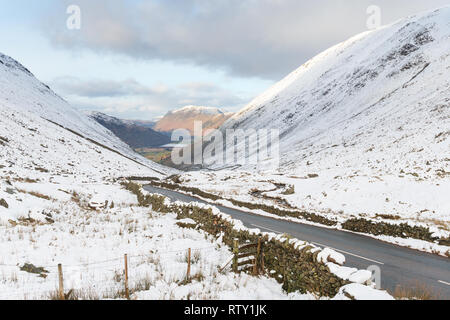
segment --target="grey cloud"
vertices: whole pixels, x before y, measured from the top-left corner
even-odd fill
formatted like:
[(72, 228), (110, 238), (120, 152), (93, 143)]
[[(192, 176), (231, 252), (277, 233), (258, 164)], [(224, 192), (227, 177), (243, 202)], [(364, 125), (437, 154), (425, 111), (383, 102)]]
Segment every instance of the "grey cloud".
[[(46, 20), (48, 24), (44, 31), (54, 45), (65, 48), (87, 48), (100, 52), (121, 54), (140, 59), (157, 59), (193, 63), (211, 68), (222, 69), (234, 75), (272, 79), (277, 79), (294, 69), (319, 52), (358, 33), (366, 30), (367, 7), (373, 4), (381, 6), (383, 23), (388, 23), (416, 12), (431, 9), (448, 4), (448, 0), (377, 0), (319, 0), (315, 1), (299, 0), (180, 0), (165, 1), (153, 0), (142, 1), (120, 0), (115, 1), (105, 0), (64, 0), (55, 6), (55, 11)], [(64, 5), (78, 3), (82, 10), (82, 29), (78, 31), (70, 31), (64, 28), (55, 28), (55, 25), (65, 26)]]
[(61, 77), (53, 80), (53, 85), (59, 89), (62, 92), (69, 94), (74, 94), (80, 96), (93, 98), (104, 97), (130, 96), (133, 95), (148, 95), (164, 93), (167, 89), (161, 86), (153, 87), (147, 87), (142, 85), (136, 81), (131, 79), (118, 82), (119, 81), (101, 80), (90, 80), (86, 81), (73, 77)]

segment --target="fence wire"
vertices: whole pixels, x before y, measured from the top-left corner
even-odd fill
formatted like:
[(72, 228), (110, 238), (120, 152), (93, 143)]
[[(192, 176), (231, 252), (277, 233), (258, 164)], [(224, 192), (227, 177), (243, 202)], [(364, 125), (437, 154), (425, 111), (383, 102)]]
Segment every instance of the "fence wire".
[[(65, 291), (74, 287), (73, 291), (82, 290), (88, 290), (100, 288), (101, 292), (96, 292), (91, 296), (104, 297), (109, 297), (108, 293), (121, 291), (124, 286), (124, 271), (125, 257), (121, 256), (102, 260), (82, 263), (62, 265)], [(58, 278), (59, 274), (57, 265), (46, 265), (36, 267), (41, 273), (27, 272), (31, 275), (43, 276), (38, 282), (32, 284), (23, 282), (17, 285), (17, 278), (7, 280), (7, 273), (11, 272), (12, 276), (17, 277), (14, 272), (21, 271), (28, 272), (21, 269), (25, 264), (15, 264), (0, 263), (0, 272), (3, 272), (3, 279), (0, 279), (0, 286), (4, 285), (0, 293), (0, 300), (16, 299), (33, 300), (58, 298)], [(186, 260), (188, 249), (181, 250), (157, 251), (144, 254), (127, 255), (129, 273), (132, 277), (129, 281), (128, 286), (138, 286), (141, 281), (149, 277), (152, 272), (154, 277), (174, 277), (178, 276), (182, 277), (186, 275), (186, 268), (188, 264)], [(208, 253), (220, 249), (216, 244), (207, 247), (191, 248), (192, 260), (198, 251), (203, 254), (200, 260), (208, 260)], [(153, 266), (150, 270), (144, 271), (140, 270), (133, 272), (133, 268), (138, 269), (143, 266)], [(177, 261), (164, 261), (164, 257), (177, 256)], [(192, 266), (192, 271), (204, 268), (200, 262), (200, 266)], [(107, 273), (95, 274), (100, 269)]]

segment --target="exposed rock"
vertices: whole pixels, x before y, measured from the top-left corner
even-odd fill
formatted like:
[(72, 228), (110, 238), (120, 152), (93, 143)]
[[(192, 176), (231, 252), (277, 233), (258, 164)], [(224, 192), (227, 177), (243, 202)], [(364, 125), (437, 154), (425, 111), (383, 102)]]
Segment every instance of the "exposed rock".
[(8, 203), (3, 198), (1, 199), (0, 200), (0, 206), (2, 206), (8, 209), (9, 207)]
[(42, 277), (46, 278), (49, 271), (46, 270), (42, 267), (37, 267), (32, 264), (25, 263), (21, 268), (20, 266), (20, 270), (28, 273), (37, 274), (41, 276)]

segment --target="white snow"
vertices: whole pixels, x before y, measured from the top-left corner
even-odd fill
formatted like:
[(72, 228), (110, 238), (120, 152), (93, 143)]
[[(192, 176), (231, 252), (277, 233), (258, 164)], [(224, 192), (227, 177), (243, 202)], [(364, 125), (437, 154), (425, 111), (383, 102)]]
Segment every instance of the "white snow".
[[(263, 232), (259, 229), (250, 229), (244, 226), (240, 220), (235, 220), (229, 215), (221, 212), (218, 208), (208, 204), (192, 202), (191, 204), (193, 204), (201, 208), (211, 209), (212, 213), (233, 224), (233, 228), (238, 231), (246, 231), (251, 234), (260, 235), (267, 235), (269, 240), (274, 239), (283, 242), (287, 242), (293, 245), (297, 250), (301, 250), (306, 247), (309, 247), (310, 252), (314, 253), (318, 252), (317, 257), (317, 261), (325, 264), (329, 268), (330, 272), (342, 279), (355, 283), (372, 286), (374, 285), (371, 280), (372, 276), (372, 272), (368, 270), (361, 270), (343, 266), (346, 260), (344, 255), (341, 254), (330, 248), (321, 248), (313, 244), (287, 236), (284, 234), (279, 234)], [(187, 205), (180, 202), (175, 202), (179, 205)], [(142, 191), (145, 195), (149, 193), (146, 191)], [(194, 225), (196, 223), (192, 221)]]
[[(45, 299), (55, 295), (58, 284), (57, 265), (62, 263), (66, 293), (70, 291), (80, 299), (123, 299), (124, 281), (124, 255), (128, 254), (129, 284), (132, 299), (318, 299), (312, 294), (286, 294), (279, 283), (268, 277), (254, 277), (244, 274), (236, 275), (227, 269), (219, 270), (230, 261), (232, 253), (220, 238), (216, 239), (201, 231), (181, 228), (176, 222), (195, 224), (192, 219), (176, 220), (176, 214), (159, 214), (138, 206), (136, 196), (123, 189), (116, 179), (126, 176), (162, 177), (177, 171), (157, 165), (138, 156), (108, 131), (74, 109), (31, 75), (26, 69), (11, 58), (0, 55), (0, 299)], [(188, 248), (192, 250), (191, 283), (185, 283), (187, 268), (186, 256)], [(21, 269), (27, 263), (43, 269), (37, 274)], [(294, 240), (297, 246), (305, 246), (305, 242)], [(96, 205), (107, 201), (109, 205), (104, 208)], [(241, 222), (236, 222), (236, 228), (244, 228)]]
[[(333, 47), (314, 58), (257, 98), (225, 124), (223, 130), (236, 125), (241, 129), (277, 128), (281, 130), (281, 167), (268, 173), (250, 165), (243, 166), (240, 171), (199, 172), (185, 174), (181, 177), (185, 184), (239, 200), (273, 204), (274, 200), (255, 198), (249, 194), (254, 189), (265, 191), (267, 196), (277, 197), (298, 208), (327, 215), (340, 221), (352, 217), (428, 226), (437, 236), (448, 237), (450, 225), (449, 199), (450, 145), (450, 5), (438, 10), (410, 17), (392, 25), (359, 35)], [(66, 288), (78, 290), (86, 297), (121, 298), (118, 292), (123, 289), (123, 254), (129, 255), (130, 284), (133, 299), (317, 299), (314, 295), (286, 294), (275, 280), (268, 277), (255, 277), (218, 270), (231, 259), (230, 247), (201, 231), (180, 228), (174, 214), (159, 214), (137, 206), (135, 197), (120, 187), (116, 179), (125, 175), (163, 177), (177, 171), (155, 164), (136, 154), (110, 132), (70, 106), (17, 62), (0, 54), (0, 196), (8, 205), (0, 207), (0, 299), (40, 299), (54, 293), (57, 285), (57, 263), (63, 263)], [(370, 272), (343, 266), (345, 257), (331, 249), (314, 247), (319, 259), (335, 274), (354, 283), (342, 288), (335, 299), (393, 299), (389, 294), (364, 285), (370, 278)], [(449, 247), (414, 240), (379, 237), (384, 240), (444, 254)], [(189, 247), (193, 250), (192, 283), (184, 284), (187, 266), (185, 256)], [(89, 209), (89, 201), (97, 202), (111, 198), (115, 206), (94, 211)], [(26, 263), (46, 268), (45, 277), (19, 270)], [(221, 113), (215, 108), (188, 106), (182, 112)], [(287, 239), (282, 235), (268, 234), (282, 241), (290, 241), (299, 249), (309, 244), (300, 240)], [(275, 186), (279, 183), (295, 186), (295, 194), (288, 195)], [(235, 221), (236, 230), (247, 230), (240, 221)], [(381, 219), (380, 215), (398, 216), (397, 220)], [(213, 208), (215, 213), (230, 219)], [(181, 220), (190, 225), (193, 220)]]
[(184, 218), (186, 219), (181, 219), (177, 221), (180, 223), (192, 225), (196, 225), (197, 223), (193, 220), (189, 218)]
[[(409, 194), (407, 189), (401, 190), (405, 198), (400, 198), (399, 203), (386, 208), (377, 208), (377, 198), (381, 200), (386, 194), (367, 193), (363, 184), (350, 192), (346, 189), (340, 189), (349, 184), (346, 182), (342, 185), (334, 185), (336, 193), (320, 184), (321, 176), (314, 178), (283, 175), (265, 172), (235, 171), (224, 170), (213, 172), (202, 171), (183, 173), (180, 178), (183, 185), (197, 188), (224, 198), (269, 205), (275, 207), (291, 210), (296, 207), (302, 211), (311, 212), (336, 220), (339, 224), (334, 228), (341, 229), (341, 223), (348, 219), (359, 217), (376, 221), (394, 224), (406, 223), (412, 226), (419, 226), (428, 227), (434, 236), (440, 238), (450, 237), (450, 216), (448, 211), (444, 210), (439, 215), (434, 211), (422, 210), (417, 206), (417, 213), (413, 214), (407, 211), (413, 201), (422, 199)], [(423, 251), (448, 256), (450, 247), (412, 238), (406, 239), (388, 236), (381, 236), (367, 235), (381, 240)], [(217, 199), (214, 203), (261, 215), (294, 222), (325, 226), (298, 218), (276, 216), (260, 210), (253, 210), (234, 206), (230, 201)], [(426, 199), (441, 199), (442, 207), (446, 206), (448, 201), (445, 190), (439, 190), (440, 192), (422, 195)], [(279, 201), (268, 198), (251, 196), (254, 190), (262, 191), (263, 195), (277, 198), (286, 201), (290, 207), (281, 206)], [(295, 192), (292, 196), (283, 194), (284, 189), (277, 186), (277, 184), (295, 185)], [(395, 220), (384, 217), (383, 214), (395, 217)], [(299, 181), (303, 182), (301, 187), (296, 183)], [(339, 205), (342, 201), (346, 201), (343, 206)], [(390, 199), (393, 199), (393, 195), (389, 194)], [(372, 179), (373, 183), (379, 179)]]
[[(226, 263), (232, 255), (230, 249), (220, 242), (199, 231), (179, 228), (176, 224), (177, 220), (173, 214), (161, 215), (139, 207), (128, 201), (115, 203), (115, 208), (93, 211), (69, 201), (65, 202), (54, 201), (46, 204), (45, 210), (56, 221), (51, 224), (36, 225), (34, 224), (13, 226), (8, 223), (0, 224), (0, 250), (2, 254), (0, 261), (0, 299), (37, 299), (48, 298), (57, 286), (57, 263), (63, 264), (64, 282), (67, 290), (78, 290), (93, 297), (102, 298), (124, 298), (117, 295), (123, 288), (123, 262), (125, 252), (129, 257), (130, 288), (140, 288), (133, 299), (198, 299), (227, 298), (237, 290), (237, 298), (264, 299), (285, 299), (289, 297), (273, 279), (252, 277), (245, 275), (235, 275), (227, 271), (221, 274), (217, 270)], [(204, 278), (182, 286), (180, 282), (185, 280), (187, 265), (185, 258), (189, 247), (193, 252), (192, 277), (201, 274)], [(44, 267), (49, 275), (45, 278), (19, 270), (26, 263), (31, 263), (38, 267)], [(108, 197), (113, 197), (122, 194), (136, 198), (118, 187), (110, 187)], [(23, 194), (21, 200), (28, 203), (31, 197)], [(98, 186), (82, 186), (87, 189), (98, 190)], [(87, 199), (91, 196), (87, 193), (82, 193), (82, 198)], [(313, 297), (305, 294), (305, 298)]]
[[(244, 129), (280, 129), (280, 167), (274, 171), (248, 164), (242, 166), (239, 172), (198, 173), (186, 175), (192, 185), (197, 184), (205, 190), (214, 190), (243, 199), (250, 198), (248, 191), (253, 188), (273, 188), (270, 181), (286, 183), (295, 187), (295, 195), (276, 194), (294, 206), (308, 211), (326, 213), (336, 217), (365, 216), (374, 217), (378, 214), (398, 216), (403, 220), (431, 226), (447, 235), (450, 228), (450, 199), (447, 194), (450, 187), (450, 53), (450, 5), (440, 9), (410, 17), (385, 27), (358, 35), (325, 51), (309, 61), (251, 102), (224, 125), (222, 131), (231, 128)], [(307, 175), (318, 175), (314, 179)], [(229, 180), (220, 180), (228, 176)]]
[[(220, 237), (216, 239), (199, 230), (183, 229), (176, 223), (196, 224), (192, 219), (177, 220), (175, 214), (158, 214), (147, 208), (138, 207), (135, 196), (116, 185), (106, 184), (76, 184), (69, 177), (66, 182), (61, 180), (59, 184), (14, 182), (8, 187), (15, 192), (6, 199), (12, 210), (0, 207), (0, 216), (10, 218), (0, 222), (0, 299), (45, 299), (55, 294), (58, 281), (57, 264), (62, 263), (66, 291), (73, 290), (83, 299), (111, 299), (124, 298), (119, 294), (123, 289), (124, 253), (128, 254), (128, 261), (132, 299), (293, 299), (310, 300), (320, 298), (312, 294), (285, 293), (275, 280), (264, 276), (254, 277), (244, 274), (237, 275), (231, 272), (229, 265), (223, 272), (218, 271), (229, 262), (232, 256), (230, 248), (224, 245)], [(89, 209), (88, 202), (100, 192), (102, 199), (114, 199), (114, 208)], [(214, 213), (234, 223), (237, 230), (247, 230), (241, 223), (222, 213), (217, 208), (196, 203), (196, 205), (212, 209)], [(19, 270), (28, 263), (45, 268), (45, 277)], [(188, 248), (192, 249), (191, 283), (185, 283), (187, 266), (186, 257)], [(332, 250), (326, 248), (323, 255), (338, 260), (340, 255)], [(300, 249), (309, 244), (295, 239), (285, 239)], [(47, 200), (30, 194), (38, 189), (43, 196), (52, 195), (53, 199)], [(283, 235), (268, 234), (274, 238), (283, 241)], [(31, 217), (36, 220), (23, 220)], [(258, 229), (250, 232), (260, 233)], [(315, 251), (322, 250), (313, 246)], [(77, 200), (72, 200), (75, 193)], [(26, 212), (32, 208), (32, 213)]]
[(180, 109), (171, 112), (171, 114), (175, 114), (179, 115), (184, 113), (189, 114), (197, 114), (214, 115), (223, 114), (223, 113), (220, 109), (213, 107), (199, 106), (189, 105), (191, 106), (186, 106)]
[[(19, 150), (27, 152), (32, 150), (32, 146), (37, 149), (42, 143), (40, 153), (44, 152), (60, 158), (67, 155), (60, 155), (64, 150), (51, 148), (61, 144), (61, 140), (69, 140), (66, 144), (66, 148), (74, 148), (74, 152), (78, 152), (77, 144), (83, 149), (83, 145), (88, 145), (98, 153), (105, 152), (102, 148), (86, 143), (84, 139), (60, 127), (67, 128), (81, 135), (116, 151), (123, 155), (140, 163), (140, 167), (155, 170), (163, 175), (174, 171), (150, 161), (132, 151), (127, 145), (105, 128), (71, 106), (48, 87), (35, 78), (32, 74), (16, 61), (0, 53), (0, 136), (10, 139)], [(1, 159), (11, 161), (10, 156), (2, 155)], [(37, 128), (46, 128), (44, 132), (36, 131)], [(71, 143), (76, 140), (75, 148)], [(38, 159), (38, 153), (32, 156)], [(112, 160), (120, 157), (112, 156)], [(33, 157), (25, 157), (29, 160)], [(55, 159), (56, 162), (63, 159)]]
[(340, 266), (330, 262), (331, 263), (326, 263), (326, 264), (329, 268), (331, 272), (338, 276), (340, 278), (352, 282), (361, 284), (365, 284), (371, 279), (372, 275), (371, 271), (365, 270), (359, 270), (355, 268), (346, 267), (344, 266)]
[(325, 248), (324, 250), (319, 253), (317, 258), (319, 262), (325, 263), (333, 261), (335, 263), (341, 266), (345, 264), (345, 256), (329, 248)]
[(342, 287), (338, 295), (333, 300), (347, 300), (351, 299), (358, 300), (393, 300), (395, 299), (385, 291), (376, 290), (366, 286), (359, 284), (353, 283), (355, 284), (350, 284), (346, 286)]

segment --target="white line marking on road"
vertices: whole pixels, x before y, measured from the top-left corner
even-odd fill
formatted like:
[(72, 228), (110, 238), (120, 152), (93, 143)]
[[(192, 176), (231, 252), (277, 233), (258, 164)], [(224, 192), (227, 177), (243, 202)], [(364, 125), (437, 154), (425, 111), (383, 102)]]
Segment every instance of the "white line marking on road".
[[(376, 263), (382, 265), (384, 265), (384, 263), (371, 259), (358, 255), (342, 250), (330, 247), (319, 243), (314, 242), (310, 242), (318, 246), (327, 247), (336, 251), (342, 252), (342, 253), (356, 257), (364, 260)], [(283, 232), (278, 231), (265, 227), (253, 224), (251, 225), (253, 226), (262, 229), (281, 234)]]
[(319, 243), (313, 242), (312, 242), (313, 244), (324, 247), (327, 247), (336, 251), (341, 252), (345, 254), (359, 258), (365, 260), (376, 263), (382, 265), (384, 265), (384, 263), (358, 255), (342, 250), (338, 249), (328, 246)]
[(450, 286), (450, 283), (449, 282), (441, 281), (443, 280), (438, 280), (439, 283), (445, 284), (449, 286)]
[(265, 227), (253, 224), (252, 225), (252, 226), (262, 229), (277, 233), (283, 233), (279, 231), (278, 231)]

